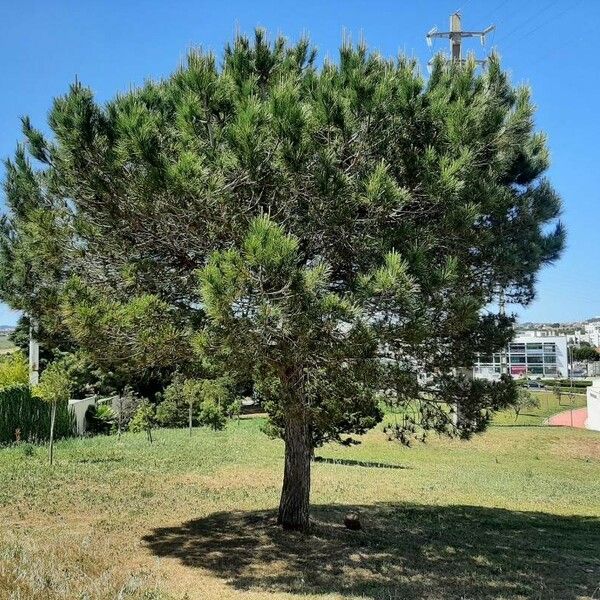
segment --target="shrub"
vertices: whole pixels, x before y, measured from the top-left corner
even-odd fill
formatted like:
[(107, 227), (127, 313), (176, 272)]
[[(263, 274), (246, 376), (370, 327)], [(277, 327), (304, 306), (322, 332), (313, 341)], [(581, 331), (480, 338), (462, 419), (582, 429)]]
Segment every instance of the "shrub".
[(159, 424), (166, 427), (179, 427), (183, 426), (184, 422), (182, 418), (182, 413), (181, 406), (175, 401), (171, 399), (165, 399), (157, 406), (156, 413), (156, 419)]
[(222, 429), (225, 425), (227, 417), (232, 417), (241, 411), (241, 401), (234, 396), (230, 380), (225, 377), (213, 379), (185, 379), (178, 374), (164, 392), (164, 399), (158, 406), (156, 413), (156, 419), (162, 426), (177, 427), (189, 426), (191, 417), (191, 425), (205, 425), (215, 429)]
[(201, 424), (208, 426), (215, 430), (223, 429), (225, 425), (228, 412), (230, 406), (234, 400), (232, 396), (228, 378), (219, 378), (212, 380), (203, 380), (201, 390), (201, 399), (199, 419)]
[(28, 442), (26, 442), (19, 445), (21, 451), (24, 457), (30, 457), (34, 455), (35, 451), (35, 446)]
[(115, 422), (117, 430), (119, 434), (124, 430), (126, 430), (141, 404), (143, 400), (137, 393), (128, 386), (126, 386), (120, 395), (116, 397), (112, 404), (112, 408), (115, 415)]
[(90, 405), (87, 410), (85, 415), (86, 421), (86, 430), (93, 434), (109, 434), (114, 430), (116, 422), (116, 416), (112, 408), (106, 404), (101, 404), (99, 405)]
[(155, 424), (155, 410), (153, 405), (147, 400), (143, 400), (138, 408), (129, 425), (130, 431), (137, 432), (146, 431), (149, 442), (152, 443), (152, 430)]
[(226, 417), (222, 408), (214, 398), (210, 397), (202, 401), (200, 412), (200, 420), (202, 424), (207, 426), (216, 431), (223, 429), (226, 423)]
[(0, 388), (11, 385), (28, 384), (29, 380), (29, 371), (27, 359), (22, 352), (18, 351), (11, 354), (0, 356)]
[[(189, 424), (189, 419), (190, 403), (192, 408), (192, 416), (199, 403), (199, 399), (196, 395), (196, 390), (192, 384), (197, 380), (186, 380), (179, 374), (177, 374), (170, 385), (164, 390), (164, 400), (158, 405), (156, 416), (157, 420), (162, 426), (169, 427), (183, 427)], [(193, 417), (193, 425), (197, 425), (197, 419)]]
[[(49, 439), (51, 406), (33, 395), (28, 385), (21, 384), (8, 386), (0, 390), (0, 445), (14, 442), (18, 438), (24, 441), (41, 442)], [(61, 404), (57, 407), (55, 427), (55, 436), (58, 438), (72, 435), (74, 430), (74, 417), (66, 404)]]
[(592, 381), (588, 380), (582, 380), (572, 379), (574, 380), (566, 379), (546, 379), (541, 381), (545, 386), (575, 387), (579, 387), (584, 388), (588, 387), (592, 385)]

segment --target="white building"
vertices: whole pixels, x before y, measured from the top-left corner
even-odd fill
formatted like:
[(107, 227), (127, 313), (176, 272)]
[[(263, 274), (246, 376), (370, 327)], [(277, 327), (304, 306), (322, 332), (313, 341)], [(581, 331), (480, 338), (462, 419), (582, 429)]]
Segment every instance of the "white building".
[(566, 336), (551, 336), (517, 335), (513, 341), (509, 343), (505, 352), (486, 356), (480, 355), (474, 366), (474, 377), (493, 380), (498, 379), (502, 373), (509, 373), (512, 377), (553, 378), (568, 377), (568, 353)]
[(587, 340), (593, 347), (600, 347), (600, 321), (593, 321), (585, 324), (585, 329)]
[(600, 431), (600, 379), (595, 379), (592, 386), (588, 387), (586, 391), (587, 395), (587, 420), (585, 425), (587, 429)]

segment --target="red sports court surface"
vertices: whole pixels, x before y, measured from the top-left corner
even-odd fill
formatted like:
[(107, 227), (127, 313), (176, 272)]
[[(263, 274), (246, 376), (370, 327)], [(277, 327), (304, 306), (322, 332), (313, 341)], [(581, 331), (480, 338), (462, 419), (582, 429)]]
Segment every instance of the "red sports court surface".
[(580, 428), (585, 428), (585, 424), (587, 419), (587, 408), (581, 408), (577, 409), (564, 411), (548, 418), (547, 423), (548, 425), (557, 426), (564, 426)]

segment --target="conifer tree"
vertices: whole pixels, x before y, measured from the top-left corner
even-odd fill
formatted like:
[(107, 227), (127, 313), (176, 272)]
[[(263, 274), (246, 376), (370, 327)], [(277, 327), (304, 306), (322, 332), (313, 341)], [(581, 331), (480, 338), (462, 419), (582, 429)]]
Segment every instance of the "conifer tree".
[[(306, 39), (291, 45), (280, 37), (271, 44), (260, 30), (252, 41), (241, 35), (225, 51), (220, 66), (212, 54), (195, 50), (171, 77), (118, 95), (103, 107), (95, 102), (92, 92), (78, 83), (52, 105), (49, 122), (53, 137), (47, 140), (31, 126), (24, 128), (30, 152), (39, 162), (52, 195), (66, 200), (71, 212), (76, 281), (69, 284), (63, 307), (71, 333), (81, 344), (124, 361), (124, 348), (138, 361), (134, 332), (151, 348), (152, 330), (159, 322), (167, 328), (158, 338), (172, 350), (144, 353), (150, 363), (182, 360), (175, 348), (186, 337), (200, 355), (256, 383), (264, 397), (273, 428), (285, 441), (285, 473), (278, 520), (283, 527), (304, 530), (309, 526), (310, 459), (314, 447), (326, 441), (345, 441), (381, 420), (382, 400), (405, 410), (407, 417), (394, 433), (403, 441), (431, 430), (467, 437), (484, 428), (494, 410), (514, 400), (514, 388), (507, 379), (494, 384), (465, 377), (477, 354), (498, 351), (512, 335), (512, 320), (489, 308), (501, 288), (509, 301), (526, 305), (534, 297), (536, 273), (559, 256), (564, 242), (559, 198), (543, 175), (549, 165), (545, 136), (535, 130), (529, 89), (512, 86), (495, 55), (481, 72), (471, 60), (462, 66), (437, 60), (427, 81), (412, 59), (385, 59), (362, 46), (342, 45), (338, 62), (315, 66), (316, 54)], [(123, 332), (131, 332), (129, 345), (122, 344)]]

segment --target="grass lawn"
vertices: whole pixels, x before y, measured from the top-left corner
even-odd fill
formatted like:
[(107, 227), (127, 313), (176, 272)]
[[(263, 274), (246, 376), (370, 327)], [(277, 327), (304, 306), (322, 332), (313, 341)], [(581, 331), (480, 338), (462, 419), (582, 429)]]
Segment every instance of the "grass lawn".
[(552, 392), (532, 392), (533, 397), (538, 399), (540, 408), (532, 410), (523, 410), (516, 420), (514, 411), (504, 411), (497, 414), (494, 420), (494, 425), (515, 426), (522, 426), (541, 425), (545, 419), (555, 414), (572, 409), (582, 408), (586, 406), (586, 394), (576, 393), (570, 398), (568, 394), (562, 393), (560, 402)]
[[(23, 446), (0, 450), (0, 599), (213, 599), (341, 599), (420, 600), (538, 599), (571, 600), (599, 598), (600, 571), (600, 433), (540, 426), (548, 411), (556, 412), (551, 394), (547, 403), (514, 421), (514, 413), (499, 416), (489, 431), (469, 442), (432, 438), (428, 444), (407, 449), (387, 440), (379, 427), (364, 437), (360, 447), (328, 446), (317, 451), (317, 456), (346, 463), (316, 462), (313, 469), (313, 532), (308, 536), (281, 533), (273, 524), (283, 467), (281, 442), (270, 440), (259, 431), (260, 418), (230, 424), (224, 432), (196, 431), (191, 439), (184, 430), (159, 430), (151, 447), (143, 434), (59, 442), (56, 467), (49, 469), (43, 447), (28, 455)], [(365, 530), (353, 533), (340, 525), (347, 510), (359, 510)], [(386, 463), (400, 468), (365, 467), (352, 461)]]
[(8, 354), (15, 351), (17, 348), (15, 344), (5, 335), (0, 335), (0, 355), (4, 354)]

